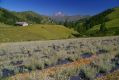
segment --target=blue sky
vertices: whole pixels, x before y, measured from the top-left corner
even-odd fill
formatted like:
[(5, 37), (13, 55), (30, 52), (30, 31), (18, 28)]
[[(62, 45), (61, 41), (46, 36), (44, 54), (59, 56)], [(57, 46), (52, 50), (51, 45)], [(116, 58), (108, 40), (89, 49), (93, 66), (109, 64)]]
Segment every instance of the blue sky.
[(41, 14), (48, 15), (52, 15), (56, 13), (70, 15), (93, 15), (105, 10), (109, 8), (110, 8), (114, 7), (119, 6), (119, 0), (0, 0), (0, 7), (1, 7), (14, 11), (28, 11), (28, 10), (37, 12)]

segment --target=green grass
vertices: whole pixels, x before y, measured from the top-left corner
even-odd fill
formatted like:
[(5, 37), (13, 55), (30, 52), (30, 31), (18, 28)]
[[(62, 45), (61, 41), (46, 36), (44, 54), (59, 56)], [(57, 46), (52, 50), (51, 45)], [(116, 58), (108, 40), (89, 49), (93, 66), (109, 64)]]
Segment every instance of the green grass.
[(114, 11), (110, 14), (105, 17), (107, 17), (112, 20), (115, 19), (119, 19), (119, 7), (115, 8), (113, 8)]
[(11, 27), (7, 25), (3, 24), (0, 24), (0, 42), (9, 42), (24, 41), (30, 41), (39, 40), (43, 40), (58, 39), (62, 39), (71, 38), (74, 36), (71, 34), (76, 33), (75, 31), (64, 27), (65, 26), (55, 25), (41, 25), (39, 24), (31, 25), (27, 27), (15, 26), (17, 27), (13, 26), (15, 27), (11, 26)]
[(119, 7), (114, 8), (112, 10), (114, 11), (112, 12), (105, 17), (109, 19), (109, 20), (110, 21), (106, 22), (106, 26), (108, 30), (109, 31), (104, 32), (100, 33), (102, 32), (99, 32), (100, 26), (101, 24), (93, 26), (92, 28), (85, 32), (86, 35), (91, 36), (108, 36), (119, 35)]
[[(100, 35), (105, 35), (103, 36), (108, 35), (106, 36), (113, 35), (119, 35), (119, 31), (118, 33), (119, 29), (119, 19), (116, 19), (106, 22), (106, 28), (109, 30), (107, 31), (106, 32), (102, 34), (99, 32), (100, 26), (100, 24), (95, 26), (87, 31), (86, 34), (91, 34), (99, 36)], [(97, 33), (98, 33), (98, 34), (97, 35)]]
[(0, 28), (3, 27), (14, 27), (11, 25), (7, 25), (3, 23), (0, 23)]

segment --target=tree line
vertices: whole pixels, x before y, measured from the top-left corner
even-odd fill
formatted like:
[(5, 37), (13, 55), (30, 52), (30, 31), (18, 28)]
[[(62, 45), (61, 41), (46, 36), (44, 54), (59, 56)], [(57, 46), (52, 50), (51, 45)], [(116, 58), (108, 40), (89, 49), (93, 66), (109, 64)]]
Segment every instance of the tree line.
[(100, 27), (99, 32), (103, 32), (107, 31), (107, 29), (105, 23), (109, 21), (110, 19), (106, 16), (109, 14), (114, 11), (112, 10), (114, 9), (109, 9), (101, 13), (94, 16), (81, 19), (77, 21), (70, 21), (66, 20), (63, 22), (59, 22), (58, 24), (66, 26), (64, 27), (72, 28), (82, 34), (86, 32), (88, 30), (92, 28), (96, 25), (99, 25), (100, 23)]

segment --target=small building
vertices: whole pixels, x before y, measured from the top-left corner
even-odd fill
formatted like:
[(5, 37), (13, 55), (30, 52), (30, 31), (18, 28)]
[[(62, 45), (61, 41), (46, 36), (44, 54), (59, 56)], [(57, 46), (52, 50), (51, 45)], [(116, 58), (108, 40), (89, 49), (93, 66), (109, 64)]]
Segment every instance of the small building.
[(16, 25), (23, 26), (28, 26), (28, 23), (26, 22), (16, 22)]

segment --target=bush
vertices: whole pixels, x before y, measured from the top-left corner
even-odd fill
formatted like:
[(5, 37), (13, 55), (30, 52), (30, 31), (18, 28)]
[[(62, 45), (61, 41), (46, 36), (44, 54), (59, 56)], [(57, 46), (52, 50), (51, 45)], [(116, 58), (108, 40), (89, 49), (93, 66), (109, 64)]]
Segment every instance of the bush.
[(85, 79), (94, 80), (96, 77), (97, 72), (98, 73), (97, 69), (89, 66), (85, 66), (81, 69), (85, 72), (83, 72), (85, 75)]

